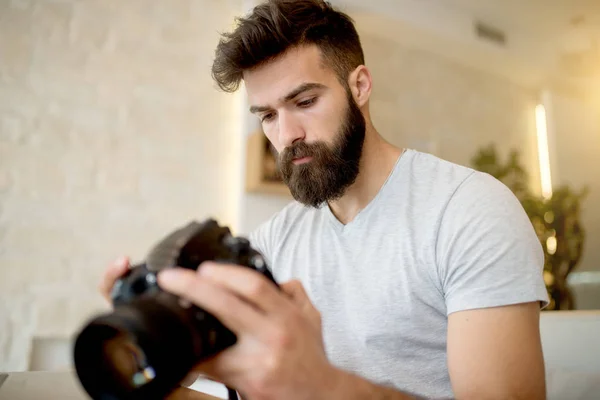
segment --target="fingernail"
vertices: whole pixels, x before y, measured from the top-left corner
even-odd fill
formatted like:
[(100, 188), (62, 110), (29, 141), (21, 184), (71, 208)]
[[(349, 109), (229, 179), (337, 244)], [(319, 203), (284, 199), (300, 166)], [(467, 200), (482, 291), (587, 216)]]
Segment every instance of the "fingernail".
[(210, 261), (206, 261), (199, 265), (198, 270), (199, 274), (204, 275), (209, 275), (212, 271), (216, 264), (214, 262)]
[(159, 272), (158, 277), (159, 283), (164, 284), (170, 284), (178, 280), (178, 279), (180, 275), (179, 271), (178, 271), (174, 269), (167, 269)]
[(123, 257), (119, 257), (115, 262), (116, 265), (120, 267), (124, 267), (127, 263), (127, 261), (126, 257), (122, 256)]

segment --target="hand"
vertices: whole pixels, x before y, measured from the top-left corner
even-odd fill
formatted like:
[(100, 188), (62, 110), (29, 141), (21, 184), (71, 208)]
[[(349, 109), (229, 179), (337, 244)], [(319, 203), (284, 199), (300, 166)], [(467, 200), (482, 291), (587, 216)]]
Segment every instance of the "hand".
[[(112, 305), (111, 292), (113, 287), (117, 280), (118, 280), (125, 275), (130, 267), (130, 257), (122, 256), (111, 263), (104, 272), (102, 279), (98, 287), (98, 289), (107, 302)], [(200, 374), (196, 372), (191, 372), (181, 383), (181, 385), (186, 387), (192, 385), (200, 376)], [(181, 390), (176, 393), (189, 393)]]
[(327, 394), (338, 382), (339, 372), (327, 360), (322, 337), (320, 314), (313, 306), (299, 281), (292, 281), (282, 285), (280, 290), (262, 275), (245, 267), (208, 263), (204, 263), (195, 271), (180, 269), (164, 270), (158, 276), (158, 282), (162, 288), (188, 300), (212, 314), (237, 335), (238, 339), (236, 344), (197, 366), (198, 370), (239, 391), (245, 399), (311, 399), (328, 398)]
[(105, 271), (101, 281), (98, 287), (98, 289), (107, 302), (112, 304), (112, 300), (110, 295), (113, 287), (117, 280), (124, 276), (130, 267), (130, 261), (128, 257), (120, 257), (108, 266), (108, 267)]

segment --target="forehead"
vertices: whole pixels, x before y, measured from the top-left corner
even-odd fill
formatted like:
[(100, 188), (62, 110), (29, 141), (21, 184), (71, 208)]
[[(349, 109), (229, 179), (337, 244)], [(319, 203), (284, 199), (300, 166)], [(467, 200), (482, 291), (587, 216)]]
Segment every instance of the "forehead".
[(303, 83), (320, 83), (329, 87), (336, 83), (336, 75), (331, 69), (325, 67), (320, 50), (315, 46), (305, 46), (291, 49), (272, 61), (249, 71), (245, 71), (243, 77), (250, 105), (260, 105), (273, 104), (280, 98)]

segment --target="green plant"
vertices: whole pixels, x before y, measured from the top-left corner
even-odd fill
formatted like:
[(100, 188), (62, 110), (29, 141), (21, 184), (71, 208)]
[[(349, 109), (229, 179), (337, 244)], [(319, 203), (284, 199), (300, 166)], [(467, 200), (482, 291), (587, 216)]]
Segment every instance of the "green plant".
[(550, 304), (546, 309), (555, 310), (575, 309), (575, 304), (567, 283), (567, 278), (580, 261), (585, 238), (585, 232), (581, 223), (581, 203), (588, 193), (588, 186), (579, 191), (575, 191), (566, 184), (553, 189), (552, 197), (546, 198), (532, 193), (529, 188), (527, 172), (521, 164), (519, 151), (514, 149), (510, 151), (507, 161), (502, 163), (494, 145), (492, 144), (479, 150), (471, 160), (471, 165), (474, 169), (488, 173), (504, 183), (515, 195), (521, 203), (531, 221), (545, 253), (544, 278), (550, 299)]

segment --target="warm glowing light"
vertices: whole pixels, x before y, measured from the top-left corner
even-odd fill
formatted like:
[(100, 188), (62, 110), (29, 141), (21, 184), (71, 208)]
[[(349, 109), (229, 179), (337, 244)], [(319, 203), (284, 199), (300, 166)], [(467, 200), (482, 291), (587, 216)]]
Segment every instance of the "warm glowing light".
[(546, 245), (548, 253), (551, 255), (555, 254), (557, 247), (557, 240), (555, 236), (551, 236), (547, 238)]
[(553, 285), (555, 280), (554, 276), (551, 272), (547, 271), (544, 271), (543, 273), (543, 277), (544, 281), (547, 286), (551, 286)]
[(537, 137), (538, 153), (540, 168), (541, 185), (543, 197), (549, 199), (552, 195), (552, 183), (550, 167), (550, 162), (548, 142), (546, 111), (543, 105), (540, 104), (536, 106), (536, 121)]
[(554, 213), (551, 211), (547, 211), (544, 215), (544, 219), (546, 223), (550, 224), (554, 222)]

